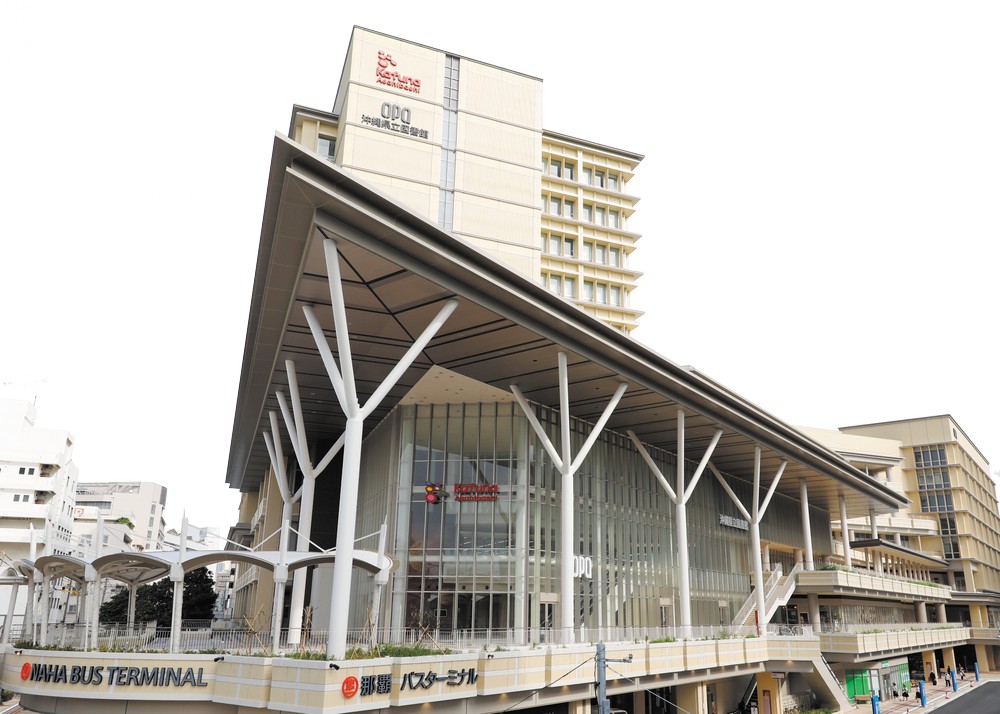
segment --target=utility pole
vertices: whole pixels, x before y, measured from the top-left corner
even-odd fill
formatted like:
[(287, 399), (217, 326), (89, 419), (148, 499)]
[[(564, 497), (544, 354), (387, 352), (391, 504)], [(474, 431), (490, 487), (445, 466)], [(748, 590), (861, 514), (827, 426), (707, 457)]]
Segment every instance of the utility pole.
[(625, 659), (606, 659), (605, 646), (602, 642), (596, 645), (596, 653), (597, 683), (598, 687), (597, 694), (597, 699), (598, 707), (597, 714), (610, 714), (610, 702), (607, 697), (606, 688), (606, 670), (608, 662), (623, 663), (630, 663), (634, 660), (631, 654)]

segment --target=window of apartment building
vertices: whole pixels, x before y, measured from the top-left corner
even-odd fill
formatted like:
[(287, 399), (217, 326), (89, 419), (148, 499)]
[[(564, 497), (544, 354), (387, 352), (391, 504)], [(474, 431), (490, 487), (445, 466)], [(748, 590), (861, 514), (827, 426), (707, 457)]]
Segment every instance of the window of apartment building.
[(575, 257), (575, 239), (552, 233), (542, 233), (542, 248), (544, 252), (554, 255), (561, 255), (571, 257)]
[(595, 295), (595, 301), (600, 304), (607, 304), (608, 300), (608, 285), (601, 283), (597, 283), (595, 286), (596, 290)]
[(20, 494), (14, 494), (13, 498), (14, 502), (20, 502), (21, 499)]
[(595, 285), (593, 281), (584, 281), (583, 286), (583, 299), (589, 301), (594, 301), (594, 293)]
[(947, 465), (947, 459), (944, 445), (934, 445), (914, 448), (914, 454), (915, 466), (919, 468), (922, 467)]
[(20, 476), (21, 475), (24, 475), (26, 472), (26, 468), (24, 467), (20, 467), (18, 472)]
[(607, 186), (608, 190), (614, 191), (618, 191), (619, 179), (618, 175), (609, 173), (607, 176)]
[(609, 304), (611, 305), (620, 307), (622, 303), (621, 302), (621, 290), (620, 286), (610, 286), (609, 291)]
[(601, 264), (607, 264), (607, 247), (603, 245), (598, 244), (596, 245), (595, 262)]
[(566, 276), (563, 280), (563, 297), (574, 298), (576, 297), (576, 278)]
[(602, 171), (595, 171), (594, 176), (593, 185), (599, 188), (605, 188), (605, 173)]
[(574, 180), (575, 172), (575, 164), (567, 162), (563, 164), (564, 166), (563, 178), (570, 181)]
[(606, 225), (606, 209), (599, 206), (595, 208), (595, 223), (602, 226)]
[(336, 146), (336, 139), (332, 137), (328, 137), (320, 135), (318, 140), (317, 149), (317, 153), (331, 160), (333, 160), (335, 156)]
[(957, 532), (956, 521), (954, 516), (940, 516), (940, 530), (944, 554), (944, 558), (950, 560), (961, 557)]
[(582, 219), (586, 222), (593, 222), (594, 206), (590, 204), (583, 204), (583, 210)]
[(552, 215), (561, 215), (562, 211), (562, 200), (559, 198), (554, 196), (550, 196), (548, 203), (548, 212)]
[(562, 280), (561, 276), (550, 274), (548, 278), (548, 285), (550, 292), (557, 294), (561, 294), (562, 288)]
[(549, 175), (557, 178), (562, 176), (562, 162), (551, 158), (548, 162), (548, 173)]
[(575, 218), (575, 202), (570, 200), (565, 200), (564, 205), (564, 216), (568, 218)]
[(612, 228), (619, 229), (621, 228), (620, 215), (619, 211), (615, 210), (609, 210), (608, 217), (608, 225)]
[(589, 167), (583, 167), (582, 172), (583, 184), (591, 185), (593, 181), (593, 170)]
[(942, 512), (949, 512), (954, 510), (952, 495), (949, 493), (920, 493), (921, 511), (925, 513)]
[(609, 253), (609, 264), (612, 266), (619, 267), (621, 264), (621, 250), (618, 248), (610, 248)]

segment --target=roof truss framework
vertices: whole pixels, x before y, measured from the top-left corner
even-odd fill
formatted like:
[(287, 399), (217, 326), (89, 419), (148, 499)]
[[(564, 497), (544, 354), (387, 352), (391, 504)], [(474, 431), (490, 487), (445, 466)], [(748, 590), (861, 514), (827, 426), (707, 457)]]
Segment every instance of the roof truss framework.
[(629, 387), (606, 427), (622, 434), (631, 429), (643, 443), (676, 453), (678, 409), (685, 410), (686, 458), (699, 461), (719, 429), (724, 430), (711, 458), (717, 469), (751, 481), (758, 447), (762, 469), (773, 474), (785, 460), (788, 464), (779, 492), (797, 499), (799, 479), (806, 479), (811, 503), (834, 513), (843, 494), (853, 515), (893, 511), (903, 503), (900, 497), (807, 437), (702, 375), (674, 364), (406, 210), (330, 164), (309, 154), (282, 137), (276, 138), (227, 479), (234, 486), (249, 491), (266, 475), (269, 464), (262, 435), (269, 411), (278, 409), (273, 393), (287, 386), (284, 360), (295, 359), (308, 433), (314, 438), (333, 440), (343, 433), (346, 423), (301, 309), (310, 304), (338, 359), (323, 247), (324, 239), (336, 240), (359, 401), (363, 403), (448, 300), (457, 299), (457, 309), (366, 422), (366, 430), (376, 425), (434, 364), (504, 391), (515, 382), (530, 401), (559, 409), (557, 354), (564, 351), (569, 365), (569, 399), (574, 416), (594, 423), (623, 381)]

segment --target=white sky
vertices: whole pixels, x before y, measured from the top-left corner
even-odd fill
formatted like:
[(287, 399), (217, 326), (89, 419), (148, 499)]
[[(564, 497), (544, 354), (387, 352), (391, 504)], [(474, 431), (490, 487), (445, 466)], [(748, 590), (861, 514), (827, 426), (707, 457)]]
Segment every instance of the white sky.
[(184, 507), (194, 524), (227, 527), (235, 520), (238, 497), (224, 482), (273, 131), (286, 132), (292, 103), (331, 109), (352, 25), (356, 24), (544, 78), (544, 127), (646, 155), (631, 189), (643, 198), (631, 227), (645, 234), (632, 265), (646, 272), (632, 305), (649, 311), (635, 336), (677, 363), (693, 365), (788, 422), (825, 428), (951, 412), (985, 454), (1000, 465), (997, 362), (997, 243), (1000, 236), (1000, 6), (995, 3), (860, 2), (678, 3), (619, 12), (638, 3), (428, 2), (0, 3), (0, 126), (4, 152), (0, 170), (0, 383), (0, 395), (38, 394), (40, 425), (74, 431), (82, 480), (152, 480), (168, 486), (168, 522), (175, 527)]

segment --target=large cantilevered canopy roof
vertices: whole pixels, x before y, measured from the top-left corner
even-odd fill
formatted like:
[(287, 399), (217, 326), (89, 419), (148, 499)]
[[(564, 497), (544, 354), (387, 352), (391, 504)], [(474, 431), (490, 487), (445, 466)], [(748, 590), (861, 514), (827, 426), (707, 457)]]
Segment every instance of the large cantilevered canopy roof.
[(810, 503), (832, 511), (839, 509), (838, 496), (846, 496), (850, 515), (895, 511), (906, 501), (813, 440), (701, 374), (675, 364), (410, 211), (338, 167), (279, 135), (275, 139), (227, 476), (230, 485), (245, 491), (255, 489), (270, 468), (262, 433), (269, 411), (279, 412), (274, 390), (287, 390), (286, 359), (295, 361), (309, 441), (332, 442), (340, 436), (346, 423), (302, 312), (303, 305), (312, 305), (337, 356), (323, 242), (326, 237), (337, 241), (359, 400), (363, 403), (448, 299), (457, 299), (460, 305), (364, 426), (371, 430), (433, 365), (503, 390), (515, 383), (531, 401), (558, 409), (557, 353), (568, 353), (571, 413), (576, 417), (595, 422), (621, 382), (629, 387), (606, 427), (619, 432), (634, 430), (643, 442), (675, 453), (678, 409), (685, 410), (687, 459), (699, 460), (719, 427), (724, 432), (711, 460), (719, 470), (746, 479), (752, 478), (755, 446), (762, 447), (762, 478), (767, 484), (785, 459), (789, 462), (778, 491), (798, 498), (800, 477), (807, 480)]

